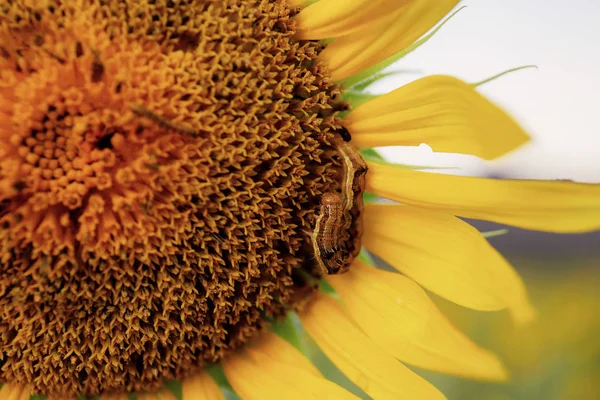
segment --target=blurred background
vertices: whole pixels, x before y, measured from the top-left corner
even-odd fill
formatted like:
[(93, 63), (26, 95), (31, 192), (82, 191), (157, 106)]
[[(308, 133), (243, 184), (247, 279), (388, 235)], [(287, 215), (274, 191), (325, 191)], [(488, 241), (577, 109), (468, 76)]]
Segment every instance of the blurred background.
[[(600, 263), (600, 234), (594, 234), (565, 236), (533, 232), (509, 228), (509, 234), (488, 239), (512, 264), (519, 272), (525, 281), (533, 303), (539, 314), (537, 321), (530, 326), (516, 327), (505, 313), (484, 313), (467, 310), (439, 298), (435, 299), (441, 310), (463, 331), (481, 345), (497, 353), (511, 373), (511, 380), (505, 384), (478, 382), (419, 371), (440, 389), (451, 400), (591, 400), (600, 399)], [(498, 229), (497, 225), (475, 221), (469, 221), (483, 231)]]
[[(535, 64), (538, 68), (518, 71), (481, 86), (479, 90), (517, 118), (533, 138), (530, 144), (498, 160), (486, 162), (474, 157), (434, 153), (427, 146), (379, 149), (391, 161), (409, 164), (459, 168), (439, 172), (507, 178), (567, 179), (600, 184), (600, 7), (599, 1), (581, 0), (562, 2), (555, 0), (469, 0), (458, 5), (467, 7), (450, 20), (430, 41), (389, 68), (399, 73), (374, 84), (369, 91), (383, 93), (427, 74), (450, 74), (469, 82), (477, 82), (514, 67)], [(540, 314), (539, 322), (527, 328), (515, 328), (504, 313), (474, 313), (437, 299), (440, 306), (454, 322), (480, 344), (497, 352), (511, 371), (512, 379), (506, 384), (474, 382), (420, 371), (445, 393), (449, 400), (537, 400), (600, 400), (600, 233), (581, 235), (554, 235), (510, 228), (508, 234), (489, 240), (516, 267), (524, 278)], [(482, 232), (503, 228), (493, 224), (471, 221)]]

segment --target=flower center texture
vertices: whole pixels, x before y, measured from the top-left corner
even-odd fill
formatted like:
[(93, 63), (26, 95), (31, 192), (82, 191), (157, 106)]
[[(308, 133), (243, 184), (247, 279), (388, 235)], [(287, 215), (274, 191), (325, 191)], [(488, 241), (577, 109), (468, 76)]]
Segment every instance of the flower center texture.
[(167, 380), (184, 378), (202, 366), (216, 362), (254, 337), (272, 320), (302, 306), (314, 289), (312, 277), (322, 274), (315, 252), (315, 225), (323, 243), (334, 234), (352, 246), (343, 249), (343, 256), (354, 257), (360, 247), (361, 209), (353, 208), (345, 230), (337, 229), (342, 220), (319, 213), (346, 190), (359, 197), (363, 189), (348, 179), (347, 156), (338, 150), (350, 139), (337, 114), (348, 109), (325, 67), (315, 60), (324, 47), (319, 42), (296, 40), (295, 11), (279, 0), (134, 0), (12, 1), (0, 1), (0, 381), (32, 384), (36, 392), (60, 398), (123, 391), (150, 391)]

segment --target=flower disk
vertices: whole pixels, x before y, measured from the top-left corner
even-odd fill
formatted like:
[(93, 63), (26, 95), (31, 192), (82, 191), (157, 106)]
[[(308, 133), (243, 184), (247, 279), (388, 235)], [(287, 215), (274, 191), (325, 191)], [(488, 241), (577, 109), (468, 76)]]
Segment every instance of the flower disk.
[(256, 335), (269, 319), (301, 305), (306, 289), (300, 269), (311, 270), (310, 234), (321, 194), (340, 189), (341, 161), (332, 144), (343, 132), (337, 114), (347, 107), (322, 65), (314, 61), (323, 47), (316, 42), (295, 40), (294, 12), (283, 1), (253, 0), (111, 0), (35, 1), (0, 1), (0, 381), (33, 384), (36, 391), (58, 398), (111, 392), (151, 390), (166, 380), (185, 377), (201, 366), (218, 360)]

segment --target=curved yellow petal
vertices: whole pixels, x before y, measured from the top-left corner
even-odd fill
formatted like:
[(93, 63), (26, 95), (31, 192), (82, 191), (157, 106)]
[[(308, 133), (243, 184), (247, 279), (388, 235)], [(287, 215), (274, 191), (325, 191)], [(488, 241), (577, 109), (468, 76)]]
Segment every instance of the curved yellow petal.
[(402, 275), (369, 267), (357, 261), (346, 275), (328, 276), (328, 282), (332, 285), (343, 300), (344, 308), (370, 338), (399, 360), (422, 368), (459, 376), (481, 379), (496, 380), (506, 380), (507, 373), (495, 355), (479, 347), (452, 325), (429, 298), (423, 289), (412, 280)]
[(320, 371), (297, 349), (286, 341), (274, 333), (270, 332), (264, 332), (259, 339), (255, 341), (249, 349), (252, 352), (259, 352), (268, 357), (278, 362), (282, 362), (305, 370), (311, 372), (315, 375), (320, 377), (321, 375)]
[(408, 5), (413, 0), (381, 0), (377, 1), (369, 0), (321, 0), (303, 9), (296, 18), (299, 20), (298, 37), (305, 40), (316, 40), (340, 37), (355, 32), (362, 30), (369, 26), (378, 25), (378, 20)]
[(422, 78), (364, 104), (353, 111), (345, 118), (346, 126), (352, 134), (352, 143), (358, 147), (377, 147), (395, 145), (418, 145), (425, 143), (431, 146), (435, 151), (471, 154), (487, 159), (494, 159), (520, 146), (528, 140), (528, 136), (512, 118), (477, 92), (473, 86), (453, 77), (440, 75)]
[(509, 307), (516, 318), (523, 321), (530, 319), (533, 312), (527, 297), (525, 288), (517, 273), (477, 230), (465, 222), (448, 214), (402, 205), (372, 205), (365, 206), (365, 232), (363, 244), (366, 248), (427, 289), (451, 301), (466, 307), (478, 310), (497, 310)]
[(327, 64), (335, 81), (345, 79), (390, 57), (408, 46), (439, 22), (460, 0), (412, 0), (408, 6), (402, 7), (369, 25), (368, 29), (363, 29), (344, 36), (329, 44), (320, 56)]
[(332, 298), (322, 295), (311, 303), (301, 315), (303, 325), (322, 350), (335, 365), (351, 380), (374, 399), (421, 399), (432, 400), (445, 398), (435, 387), (406, 367), (376, 344), (368, 339), (360, 330), (344, 313), (340, 306)]
[(434, 209), (455, 215), (468, 218), (486, 220), (533, 230), (568, 233), (573, 232), (585, 232), (600, 229), (600, 185), (555, 181), (501, 180), (447, 175), (410, 170), (388, 165), (369, 162), (369, 171), (367, 177), (366, 190), (376, 195), (406, 204)]
[(225, 399), (225, 397), (215, 382), (206, 371), (200, 370), (198, 373), (182, 381), (182, 400), (216, 400)]
[[(285, 361), (278, 360), (271, 354), (264, 354), (265, 349), (258, 345), (240, 351), (235, 355), (224, 360), (221, 364), (229, 382), (240, 397), (245, 400), (278, 400), (284, 397), (291, 400), (317, 399), (356, 399), (356, 397), (335, 384), (319, 376), (312, 370), (299, 365), (292, 352), (289, 348), (282, 351), (287, 353), (284, 357)], [(292, 346), (284, 341), (282, 347)]]
[(29, 388), (25, 385), (14, 384), (6, 383), (0, 389), (0, 400), (29, 400), (31, 393)]

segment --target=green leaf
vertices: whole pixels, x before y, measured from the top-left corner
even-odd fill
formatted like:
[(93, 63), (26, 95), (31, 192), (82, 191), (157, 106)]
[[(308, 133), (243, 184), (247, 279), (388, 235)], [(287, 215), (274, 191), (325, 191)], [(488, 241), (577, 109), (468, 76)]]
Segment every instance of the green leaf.
[(180, 381), (175, 380), (171, 381), (170, 381), (165, 384), (165, 387), (169, 389), (178, 400), (182, 400), (182, 385)]

